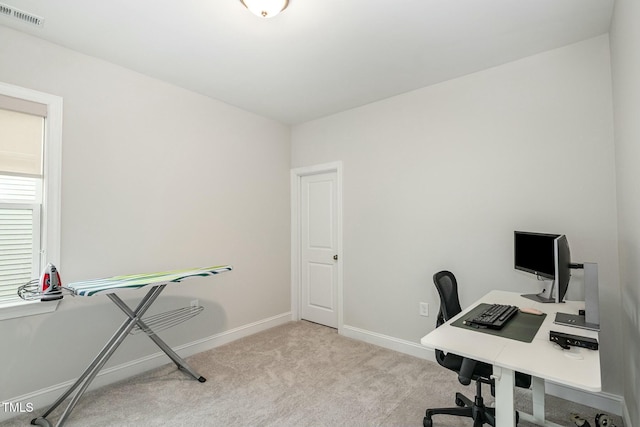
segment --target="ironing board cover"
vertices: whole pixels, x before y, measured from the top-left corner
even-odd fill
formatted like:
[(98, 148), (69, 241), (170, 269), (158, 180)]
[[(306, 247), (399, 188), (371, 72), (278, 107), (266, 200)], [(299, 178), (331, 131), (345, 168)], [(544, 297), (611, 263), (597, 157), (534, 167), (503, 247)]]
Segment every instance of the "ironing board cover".
[(112, 293), (124, 289), (137, 289), (145, 286), (179, 282), (190, 277), (204, 277), (221, 273), (232, 270), (232, 266), (228, 265), (192, 269), (176, 270), (164, 272), (117, 276), (106, 278), (83, 281), (68, 284), (64, 287), (74, 293), (74, 295), (83, 296), (92, 296), (99, 293), (102, 294)]

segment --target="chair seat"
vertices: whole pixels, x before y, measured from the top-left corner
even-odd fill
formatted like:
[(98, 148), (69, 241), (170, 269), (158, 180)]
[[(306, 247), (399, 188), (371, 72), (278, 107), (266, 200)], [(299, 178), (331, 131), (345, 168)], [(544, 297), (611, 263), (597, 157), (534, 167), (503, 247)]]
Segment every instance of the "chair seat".
[[(491, 377), (493, 373), (493, 366), (483, 362), (477, 362), (472, 379), (472, 380), (476, 381), (481, 378), (489, 380), (493, 384)], [(442, 366), (452, 371), (459, 372), (464, 358), (458, 355), (450, 353), (447, 353), (441, 363), (438, 361)], [(532, 379), (530, 375), (516, 372), (515, 379), (515, 386), (522, 388), (530, 388)], [(492, 395), (493, 393), (493, 386), (492, 388)]]
[[(458, 372), (460, 371), (464, 358), (458, 355), (450, 353), (447, 353), (444, 358), (441, 364), (444, 367), (453, 371)], [(476, 366), (475, 366), (472, 378), (475, 382), (479, 377), (481, 378), (490, 379), (493, 372), (493, 368), (492, 365), (482, 362), (477, 362)]]

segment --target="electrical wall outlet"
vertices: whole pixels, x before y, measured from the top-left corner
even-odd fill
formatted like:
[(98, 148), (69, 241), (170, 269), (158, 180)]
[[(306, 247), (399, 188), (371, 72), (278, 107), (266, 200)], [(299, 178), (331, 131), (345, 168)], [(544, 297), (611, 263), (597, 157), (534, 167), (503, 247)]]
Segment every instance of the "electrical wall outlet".
[(419, 307), (419, 314), (422, 316), (429, 316), (429, 304), (425, 302), (420, 302)]
[(196, 300), (192, 300), (190, 304), (191, 307), (197, 307), (199, 306), (199, 302), (196, 298)]

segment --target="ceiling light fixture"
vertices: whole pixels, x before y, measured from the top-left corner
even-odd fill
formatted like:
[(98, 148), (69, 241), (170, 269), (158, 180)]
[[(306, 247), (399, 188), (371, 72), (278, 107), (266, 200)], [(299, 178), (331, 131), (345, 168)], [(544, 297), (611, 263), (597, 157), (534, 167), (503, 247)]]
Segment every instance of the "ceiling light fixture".
[(270, 18), (274, 17), (288, 7), (289, 0), (240, 0), (246, 8), (257, 16), (264, 18)]

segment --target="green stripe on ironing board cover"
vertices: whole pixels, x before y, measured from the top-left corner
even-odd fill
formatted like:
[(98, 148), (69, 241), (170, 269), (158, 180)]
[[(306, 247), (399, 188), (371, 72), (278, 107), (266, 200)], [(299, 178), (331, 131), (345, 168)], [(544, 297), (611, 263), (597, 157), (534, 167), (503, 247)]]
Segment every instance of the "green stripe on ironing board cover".
[(137, 289), (145, 286), (179, 282), (190, 277), (204, 277), (221, 273), (232, 270), (233, 266), (228, 265), (192, 269), (176, 270), (164, 272), (120, 276), (76, 282), (64, 286), (73, 292), (74, 295), (83, 296), (92, 296), (99, 293), (103, 294), (115, 292), (122, 289)]

